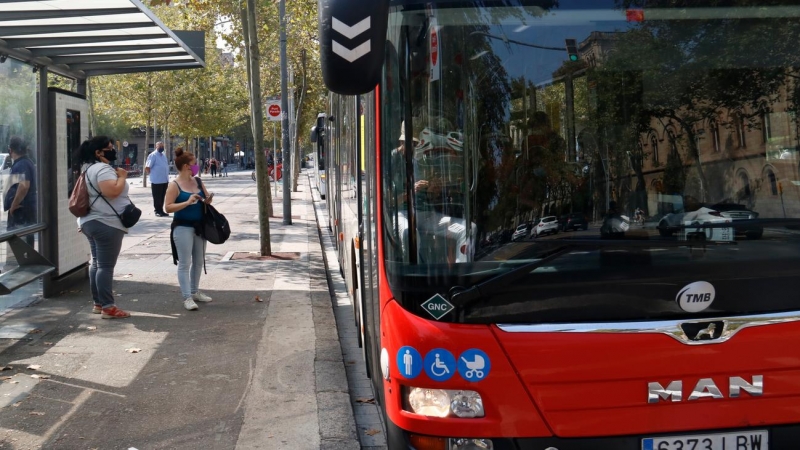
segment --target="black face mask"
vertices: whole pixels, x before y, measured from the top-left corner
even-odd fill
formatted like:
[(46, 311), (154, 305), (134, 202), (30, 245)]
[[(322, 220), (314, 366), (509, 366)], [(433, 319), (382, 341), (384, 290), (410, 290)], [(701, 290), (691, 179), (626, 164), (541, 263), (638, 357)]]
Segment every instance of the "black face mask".
[(104, 157), (110, 162), (114, 162), (117, 158), (117, 152), (114, 148), (110, 150), (105, 150), (104, 153)]

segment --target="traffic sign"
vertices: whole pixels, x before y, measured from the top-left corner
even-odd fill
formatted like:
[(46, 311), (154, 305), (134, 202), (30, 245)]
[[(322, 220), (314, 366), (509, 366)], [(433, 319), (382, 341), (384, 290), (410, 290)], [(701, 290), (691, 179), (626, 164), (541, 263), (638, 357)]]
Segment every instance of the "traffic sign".
[(269, 121), (281, 121), (282, 117), (281, 102), (280, 97), (269, 97), (266, 104), (267, 117)]
[(125, 140), (122, 144), (123, 147), (128, 147), (129, 143), (126, 141)]
[(431, 315), (434, 319), (439, 320), (454, 309), (456, 308), (438, 293), (420, 305), (423, 309)]

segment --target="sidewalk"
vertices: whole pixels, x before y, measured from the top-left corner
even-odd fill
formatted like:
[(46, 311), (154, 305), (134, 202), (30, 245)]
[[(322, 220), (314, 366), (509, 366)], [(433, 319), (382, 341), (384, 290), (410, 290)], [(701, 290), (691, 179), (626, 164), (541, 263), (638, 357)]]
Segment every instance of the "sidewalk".
[[(169, 219), (153, 216), (149, 188), (141, 188), (141, 179), (131, 180), (131, 196), (145, 214), (126, 239), (114, 274), (118, 305), (134, 314), (130, 319), (110, 321), (92, 314), (87, 282), (54, 299), (47, 299), (0, 316), (0, 364), (0, 412), (0, 449), (163, 449), (359, 449), (345, 372), (307, 176), (300, 175), (300, 192), (292, 193), (293, 226), (283, 226), (281, 217), (270, 220), (273, 252), (295, 253), (296, 260), (255, 261), (249, 253), (259, 251), (256, 187), (248, 171), (239, 171), (226, 178), (203, 178), (209, 190), (216, 193), (214, 205), (229, 218), (233, 232), (226, 244), (207, 247), (207, 275), (202, 276), (201, 289), (215, 299), (192, 312), (183, 309), (169, 245)], [(279, 197), (274, 204), (276, 213), (282, 213)]]

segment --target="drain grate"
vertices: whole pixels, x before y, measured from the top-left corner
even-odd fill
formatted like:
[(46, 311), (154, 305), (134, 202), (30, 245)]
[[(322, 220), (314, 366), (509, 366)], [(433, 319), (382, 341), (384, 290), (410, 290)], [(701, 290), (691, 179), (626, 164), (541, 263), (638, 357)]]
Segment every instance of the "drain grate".
[(259, 252), (234, 252), (230, 259), (231, 260), (241, 260), (264, 261), (292, 261), (300, 259), (300, 253), (296, 252), (274, 252), (269, 256), (261, 256)]

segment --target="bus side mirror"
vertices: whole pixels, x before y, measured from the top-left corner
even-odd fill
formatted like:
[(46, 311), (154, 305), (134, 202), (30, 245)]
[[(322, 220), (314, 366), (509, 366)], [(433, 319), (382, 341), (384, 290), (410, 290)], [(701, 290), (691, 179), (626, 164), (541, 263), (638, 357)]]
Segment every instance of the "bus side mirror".
[(386, 38), (388, 19), (389, 0), (319, 0), (319, 27), (321, 66), (324, 82), (330, 91), (343, 95), (358, 95), (367, 93), (373, 90), (380, 80), (384, 56), (383, 50)]
[(317, 143), (318, 139), (318, 134), (317, 127), (315, 126), (313, 127), (312, 127), (310, 135), (310, 141), (313, 143)]

